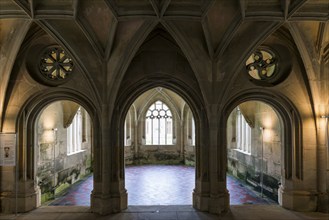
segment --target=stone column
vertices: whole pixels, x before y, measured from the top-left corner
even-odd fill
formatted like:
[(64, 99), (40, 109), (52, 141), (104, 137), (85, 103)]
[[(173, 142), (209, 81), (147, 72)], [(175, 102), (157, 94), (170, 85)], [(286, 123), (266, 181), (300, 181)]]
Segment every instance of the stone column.
[[(283, 207), (291, 210), (298, 211), (303, 211), (307, 212), (316, 211), (317, 207), (318, 198), (317, 187), (317, 157), (316, 153), (318, 147), (315, 139), (316, 135), (314, 126), (310, 123), (310, 124), (303, 123), (303, 133), (302, 144), (303, 148), (302, 153), (303, 157), (302, 157), (304, 165), (302, 175), (298, 176), (296, 165), (297, 155), (294, 150), (290, 151), (292, 152), (289, 159), (292, 160), (292, 176), (286, 176), (282, 173), (282, 183), (278, 190), (279, 204)], [(297, 137), (296, 131), (291, 133), (293, 142), (286, 142), (289, 140), (285, 140), (284, 148), (290, 147), (290, 144), (292, 144), (292, 149), (296, 149), (297, 145), (295, 141)], [(283, 152), (288, 153), (283, 150), (281, 158), (288, 157)], [(287, 167), (283, 167), (283, 170), (290, 169)], [(293, 128), (294, 131), (294, 125)]]
[(93, 174), (99, 177), (94, 182), (94, 189), (91, 196), (91, 210), (102, 215), (119, 212), (127, 208), (127, 193), (124, 187), (124, 148), (122, 139), (124, 135), (123, 129), (119, 128), (118, 120), (113, 121), (112, 127), (109, 117), (108, 106), (103, 107), (101, 130), (100, 150), (94, 156), (94, 161), (101, 161), (100, 170)]
[[(15, 148), (17, 149), (16, 156), (17, 157), (16, 161), (20, 161), (15, 166), (1, 167), (1, 183), (0, 187), (1, 191), (0, 197), (1, 207), (1, 212), (6, 213), (25, 212), (33, 210), (41, 205), (41, 193), (38, 184), (35, 180), (35, 171), (36, 169), (34, 164), (34, 149), (37, 147), (30, 137), (28, 141), (27, 135), (32, 136), (32, 129), (28, 129), (26, 125), (27, 124), (25, 114), (22, 114), (21, 119), (20, 117), (18, 128), (18, 132), (16, 136), (18, 146)], [(15, 131), (14, 129), (6, 132), (11, 133)], [(33, 127), (32, 123), (29, 127), (32, 128)]]
[(133, 122), (134, 128), (133, 127), (134, 131), (134, 155), (133, 153), (134, 157), (134, 163), (136, 162), (135, 159), (135, 158), (139, 156), (139, 140), (141, 139), (140, 135), (138, 131), (139, 131), (138, 120), (138, 116), (136, 119), (134, 116), (134, 124)]
[(318, 140), (319, 145), (318, 152), (319, 159), (317, 160), (319, 164), (318, 173), (318, 188), (319, 192), (318, 199), (318, 211), (324, 212), (327, 213), (329, 212), (329, 116), (326, 114), (321, 114), (320, 118), (318, 120), (318, 136), (319, 136)]
[[(226, 161), (224, 152), (225, 152), (224, 146), (219, 144), (218, 137), (218, 125), (217, 114), (215, 113), (210, 116), (210, 122), (202, 121), (207, 119), (203, 118), (198, 124), (201, 125), (197, 132), (196, 149), (197, 160), (196, 163), (196, 187), (193, 194), (193, 204), (194, 208), (216, 214), (222, 213), (227, 211), (229, 207), (229, 195), (226, 189)], [(216, 106), (213, 106), (211, 112), (216, 112)]]
[(184, 117), (183, 117), (180, 122), (180, 147), (181, 145), (180, 150), (180, 155), (181, 159), (184, 159), (185, 157), (185, 152), (184, 154), (185, 148), (185, 135), (186, 137), (184, 130), (185, 130)]
[(211, 141), (210, 148), (210, 197), (209, 212), (219, 214), (225, 212), (229, 210), (229, 196), (226, 185), (227, 159), (227, 151), (225, 143), (226, 137), (226, 132), (227, 128), (225, 123), (222, 125), (220, 122), (217, 104), (210, 107), (212, 113), (210, 117), (211, 118), (210, 125), (210, 139)]

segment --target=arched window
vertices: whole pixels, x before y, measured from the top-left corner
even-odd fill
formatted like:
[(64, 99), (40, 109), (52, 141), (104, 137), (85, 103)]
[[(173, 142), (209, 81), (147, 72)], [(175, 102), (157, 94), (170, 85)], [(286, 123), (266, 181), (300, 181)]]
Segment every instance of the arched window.
[(68, 155), (80, 152), (81, 151), (82, 141), (82, 121), (81, 108), (79, 108), (73, 119), (71, 124), (67, 129), (67, 153)]
[(251, 128), (246, 121), (244, 117), (239, 108), (237, 108), (237, 118), (236, 123), (237, 145), (237, 149), (245, 153), (250, 154), (251, 150)]
[(173, 133), (172, 114), (170, 110), (167, 105), (160, 101), (157, 101), (151, 105), (148, 110), (146, 114), (145, 128), (146, 130), (146, 145), (169, 145), (173, 144)]
[(125, 120), (124, 127), (124, 146), (130, 146), (131, 144), (131, 127), (132, 123), (131, 119), (131, 115), (128, 111), (128, 113)]
[(195, 146), (195, 123), (193, 115), (192, 118), (192, 132), (191, 130), (192, 134), (191, 136), (193, 137), (191, 137), (192, 139), (192, 145)]

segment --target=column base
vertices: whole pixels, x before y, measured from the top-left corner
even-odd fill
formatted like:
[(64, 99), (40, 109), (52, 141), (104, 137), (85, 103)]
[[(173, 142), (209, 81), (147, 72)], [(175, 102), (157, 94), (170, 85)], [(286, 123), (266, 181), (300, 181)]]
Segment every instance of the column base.
[(32, 210), (35, 209), (41, 205), (40, 195), (40, 191), (39, 188), (34, 189), (34, 182), (30, 180), (29, 181), (21, 182), (17, 183), (19, 184), (18, 188), (19, 190), (17, 193), (17, 197), (15, 192), (5, 192), (1, 193), (0, 199), (1, 207), (1, 212), (6, 214), (27, 212)]
[(327, 213), (329, 213), (329, 194), (327, 193), (320, 193), (318, 196), (318, 207), (317, 211)]
[(284, 190), (281, 186), (279, 189), (278, 195), (279, 199), (279, 204), (283, 207), (291, 210), (305, 212), (309, 212), (316, 211), (317, 209), (317, 202), (318, 198), (316, 193), (314, 193), (307, 191), (306, 191)]
[(114, 213), (118, 213), (127, 208), (128, 201), (128, 197), (126, 192), (124, 192), (119, 195), (115, 196), (111, 195), (105, 195), (92, 193), (91, 198), (91, 211), (95, 213), (97, 213), (101, 215), (105, 215)]
[(204, 195), (194, 192), (193, 193), (193, 207), (196, 209), (214, 214), (219, 214), (227, 212), (229, 209), (229, 194), (228, 192), (222, 193), (224, 194), (210, 195)]

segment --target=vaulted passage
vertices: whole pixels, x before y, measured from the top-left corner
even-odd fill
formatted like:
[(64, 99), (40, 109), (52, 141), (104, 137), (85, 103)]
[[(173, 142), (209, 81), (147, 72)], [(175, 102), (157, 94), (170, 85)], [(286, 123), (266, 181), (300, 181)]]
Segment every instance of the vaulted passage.
[[(146, 92), (136, 99), (127, 112), (124, 124), (125, 183), (128, 194), (128, 205), (192, 205), (192, 194), (195, 187), (195, 123), (193, 115), (189, 107), (180, 96), (170, 90), (161, 87), (157, 87)], [(253, 204), (277, 204), (279, 184), (281, 180), (281, 151), (284, 145), (280, 119), (272, 107), (262, 102), (256, 101), (247, 101), (239, 104), (231, 113), (227, 121), (228, 161), (227, 188), (230, 192), (230, 205)], [(90, 122), (85, 122), (86, 118), (83, 108), (72, 102), (63, 101), (50, 104), (42, 113), (39, 120), (38, 133), (40, 137), (40, 144), (47, 143), (59, 144), (59, 146), (66, 144), (68, 159), (58, 157), (64, 154), (64, 149), (48, 150), (51, 154), (55, 154), (55, 160), (48, 160), (56, 163), (56, 169), (48, 165), (53, 172), (66, 161), (75, 162), (73, 154), (80, 153), (88, 153), (86, 131), (90, 131)], [(53, 199), (52, 191), (47, 192), (43, 183), (48, 182), (53, 184), (52, 189), (65, 191), (63, 193), (55, 192), (55, 201), (51, 200), (48, 205), (75, 205), (90, 206), (90, 194), (93, 188), (93, 176), (87, 172), (80, 173), (81, 169), (91, 169), (79, 163), (65, 169), (57, 171), (54, 175), (48, 175), (50, 170), (45, 170), (45, 162), (41, 159), (38, 174), (43, 201), (47, 198)], [(46, 126), (54, 127), (50, 136), (39, 125), (50, 124)], [(41, 137), (56, 138), (51, 140), (44, 141)], [(75, 183), (72, 189), (67, 189), (70, 183)], [(63, 176), (63, 173), (70, 173), (74, 176)], [(72, 150), (72, 145), (79, 149)], [(41, 158), (48, 158), (41, 153)], [(88, 158), (87, 154), (81, 157)], [(62, 130), (66, 127), (67, 131)]]
[[(60, 197), (66, 193), (75, 183), (85, 179), (85, 177), (91, 176), (93, 171), (92, 166), (93, 159), (92, 152), (92, 133), (90, 117), (84, 108), (74, 102), (64, 100), (51, 103), (40, 112), (35, 128), (36, 132), (36, 151), (35, 158), (37, 166), (36, 179), (39, 190), (39, 195), (41, 199), (41, 204), (51, 204), (54, 199)], [(88, 195), (90, 191), (87, 195), (88, 200), (80, 201), (73, 201), (74, 205), (88, 204), (90, 199)]]
[(239, 179), (242, 182), (259, 193), (261, 197), (266, 197), (278, 203), (278, 191), (283, 179), (281, 172), (284, 166), (283, 151), (284, 153), (284, 142), (283, 138), (284, 128), (282, 128), (282, 122), (273, 108), (265, 103), (257, 101), (248, 101), (239, 104), (231, 113), (228, 119), (227, 126), (227, 137), (228, 143), (227, 147), (228, 157), (228, 173)]
[[(128, 110), (125, 121), (124, 130), (125, 178), (126, 187), (128, 194), (128, 205), (150, 205), (154, 204), (169, 205), (181, 205), (192, 204), (192, 194), (195, 187), (195, 160), (196, 156), (195, 147), (195, 124), (193, 115), (191, 110), (187, 103), (177, 94), (171, 90), (161, 87), (157, 87), (145, 92), (136, 99)], [(149, 166), (140, 166), (142, 165), (151, 165)], [(165, 166), (167, 165), (176, 165), (174, 166)]]
[[(198, 212), (221, 215), (235, 209), (234, 204), (246, 204), (243, 209), (265, 201), (296, 212), (329, 212), (329, 41), (329, 0), (266, 0), (87, 0), (48, 1), (38, 0), (0, 0), (0, 213), (24, 213), (40, 208), (54, 208), (48, 205), (81, 205), (93, 215), (110, 215), (122, 212), (140, 204), (172, 204), (188, 204), (189, 209)], [(61, 201), (68, 193), (75, 190), (84, 192), (84, 196)], [(142, 215), (135, 218), (148, 218)]]

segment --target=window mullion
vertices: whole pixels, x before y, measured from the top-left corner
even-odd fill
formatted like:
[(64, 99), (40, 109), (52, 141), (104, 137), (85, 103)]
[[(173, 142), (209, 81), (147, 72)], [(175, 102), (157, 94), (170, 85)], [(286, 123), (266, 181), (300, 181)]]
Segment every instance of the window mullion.
[(158, 143), (160, 146), (160, 140), (161, 130), (160, 123), (160, 119), (156, 119), (158, 120)]
[[(169, 109), (164, 103), (160, 101), (157, 101), (151, 105), (148, 110), (146, 114), (146, 119), (149, 119), (150, 119), (152, 125), (148, 128), (150, 128), (150, 132), (146, 132), (146, 140), (150, 140), (148, 139), (151, 138), (151, 144), (156, 145), (167, 145), (171, 142), (167, 139), (172, 137), (170, 136), (169, 138), (168, 130), (172, 124), (168, 125), (168, 118), (171, 117), (171, 113)], [(147, 120), (146, 120), (146, 124), (148, 123)], [(153, 120), (157, 120), (158, 121), (153, 121)]]
[(165, 123), (164, 122), (165, 126), (165, 130), (164, 128), (165, 134), (164, 136), (165, 140), (165, 144), (167, 144), (167, 119), (165, 118), (163, 119)]
[(154, 143), (153, 137), (154, 139), (153, 134), (153, 119), (151, 119), (151, 133), (150, 131), (151, 135), (151, 144), (155, 144)]

